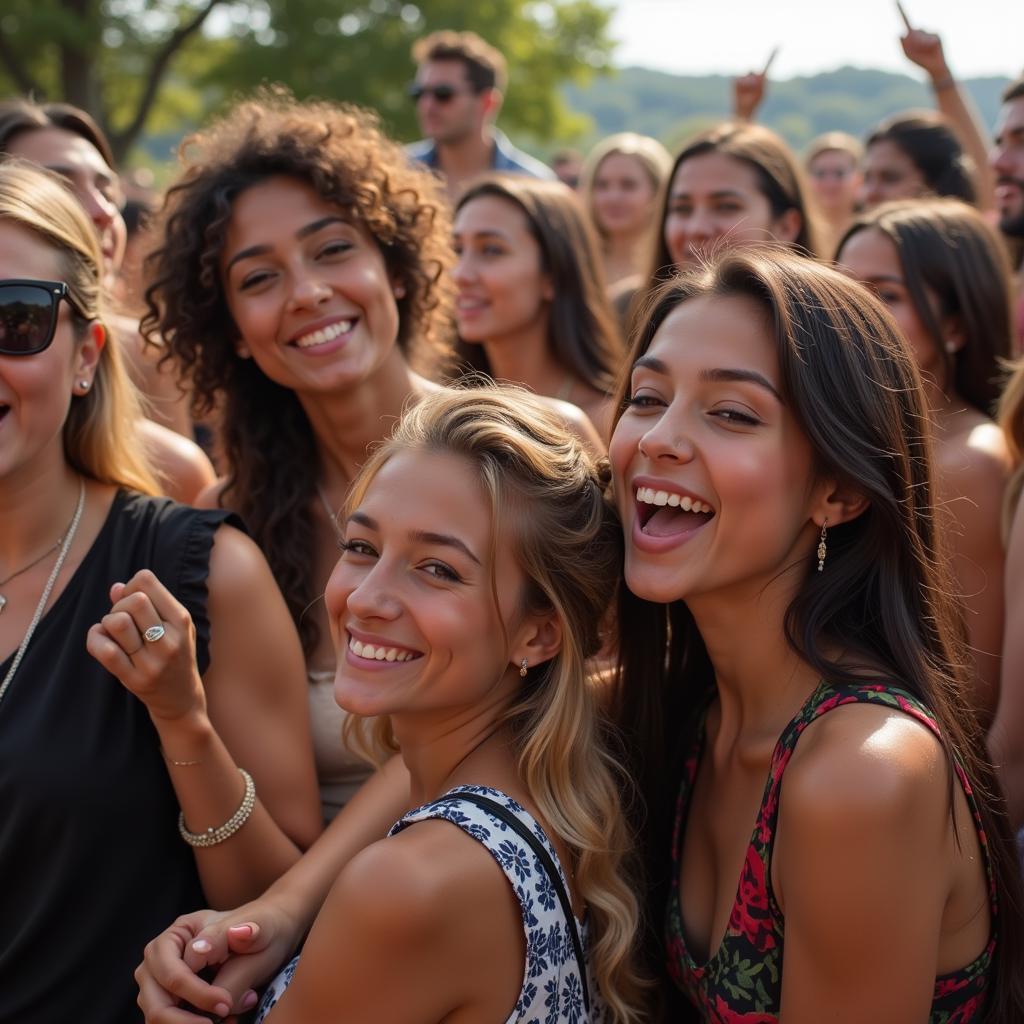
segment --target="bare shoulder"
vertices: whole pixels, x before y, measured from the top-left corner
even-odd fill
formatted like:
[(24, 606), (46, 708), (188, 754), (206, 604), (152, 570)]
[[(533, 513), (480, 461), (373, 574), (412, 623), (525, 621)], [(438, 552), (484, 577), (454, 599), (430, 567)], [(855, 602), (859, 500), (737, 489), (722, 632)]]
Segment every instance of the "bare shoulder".
[(245, 599), (251, 587), (269, 585), (276, 588), (265, 557), (255, 542), (241, 530), (225, 523), (217, 529), (210, 558), (209, 583), (211, 598)]
[(937, 447), (943, 474), (955, 480), (962, 489), (975, 485), (1002, 487), (1010, 467), (1010, 457), (1003, 432), (996, 423), (979, 413), (965, 415), (959, 425), (959, 429), (945, 436)]
[(174, 430), (147, 418), (142, 418), (138, 424), (139, 433), (148, 455), (163, 483), (169, 496), (186, 504), (193, 504), (199, 496), (216, 478), (212, 464), (203, 450), (195, 443)]
[(601, 437), (592, 421), (581, 408), (571, 403), (558, 399), (542, 396), (538, 396), (544, 405), (548, 407), (550, 411), (561, 417), (571, 431), (591, 450), (596, 453), (603, 454), (606, 449), (606, 443)]
[(907, 714), (881, 705), (858, 703), (836, 708), (809, 727), (797, 747), (786, 770), (780, 814), (789, 827), (810, 833), (841, 821), (844, 829), (874, 822), (905, 831), (924, 813), (945, 813), (948, 781), (945, 748), (928, 726)]
[(223, 496), (227, 488), (228, 481), (226, 477), (218, 477), (201, 491), (194, 502), (195, 507), (209, 509), (217, 509), (226, 507), (223, 502)]

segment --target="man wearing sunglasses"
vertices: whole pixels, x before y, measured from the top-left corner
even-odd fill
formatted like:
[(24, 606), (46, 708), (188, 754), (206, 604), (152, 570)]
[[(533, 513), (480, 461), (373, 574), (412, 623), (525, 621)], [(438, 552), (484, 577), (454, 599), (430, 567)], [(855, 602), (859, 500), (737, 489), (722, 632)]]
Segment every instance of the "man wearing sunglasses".
[(490, 169), (551, 179), (554, 175), (547, 166), (513, 146), (494, 123), (500, 110), (507, 76), (505, 60), (499, 52), (474, 33), (441, 31), (419, 40), (413, 47), (412, 56), (417, 65), (416, 78), (408, 90), (415, 105), (420, 126), (426, 138), (407, 147), (410, 155), (438, 172), (445, 180), (449, 196), (454, 198), (464, 182)]

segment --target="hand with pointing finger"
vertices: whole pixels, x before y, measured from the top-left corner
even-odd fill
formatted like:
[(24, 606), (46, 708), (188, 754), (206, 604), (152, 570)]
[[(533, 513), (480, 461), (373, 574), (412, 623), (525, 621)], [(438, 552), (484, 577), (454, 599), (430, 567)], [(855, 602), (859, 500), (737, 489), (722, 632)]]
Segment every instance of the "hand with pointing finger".
[(896, 3), (906, 31), (900, 40), (904, 54), (911, 62), (925, 70), (933, 80), (942, 80), (948, 78), (950, 73), (944, 54), (941, 39), (937, 34), (914, 28), (901, 4)]

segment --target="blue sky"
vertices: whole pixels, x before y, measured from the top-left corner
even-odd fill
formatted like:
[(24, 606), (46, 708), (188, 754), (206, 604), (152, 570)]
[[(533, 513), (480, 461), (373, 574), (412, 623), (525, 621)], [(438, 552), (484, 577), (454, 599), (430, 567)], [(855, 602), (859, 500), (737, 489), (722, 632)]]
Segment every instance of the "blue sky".
[[(735, 74), (761, 67), (776, 43), (781, 49), (771, 71), (772, 77), (785, 78), (831, 69), (847, 64), (922, 75), (903, 55), (898, 41), (903, 26), (892, 0), (641, 0), (618, 0), (611, 33), (620, 41), (614, 60), (618, 66), (635, 65), (686, 74), (724, 73)], [(957, 76), (1018, 75), (1024, 68), (1024, 0), (904, 0), (904, 7), (915, 26), (940, 33), (948, 61)]]

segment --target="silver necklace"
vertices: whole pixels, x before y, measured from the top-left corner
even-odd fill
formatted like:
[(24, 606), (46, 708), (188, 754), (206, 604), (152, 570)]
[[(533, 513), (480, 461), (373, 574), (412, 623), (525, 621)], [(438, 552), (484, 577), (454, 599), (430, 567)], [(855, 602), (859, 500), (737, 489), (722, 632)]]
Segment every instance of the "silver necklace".
[(66, 559), (83, 513), (85, 494), (84, 479), (81, 479), (79, 497), (71, 523), (63, 540), (58, 557), (44, 588), (42, 595), (26, 633), (15, 655), (12, 663), (0, 687), (0, 700), (1, 702), (21, 662), (43, 614), (61, 569)]
[(316, 489), (337, 539), (341, 542), (344, 538), (344, 534), (338, 523), (336, 514), (332, 509), (329, 501), (321, 485), (318, 482)]
[[(60, 547), (64, 538), (62, 536), (49, 548), (32, 562), (0, 581), (0, 588), (19, 576), (27, 572), (38, 564)], [(8, 600), (3, 594), (0, 594), (0, 613), (4, 610)]]

